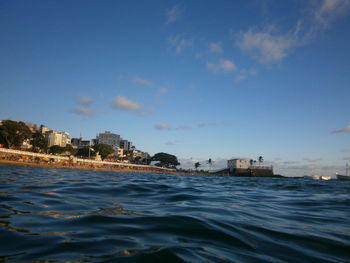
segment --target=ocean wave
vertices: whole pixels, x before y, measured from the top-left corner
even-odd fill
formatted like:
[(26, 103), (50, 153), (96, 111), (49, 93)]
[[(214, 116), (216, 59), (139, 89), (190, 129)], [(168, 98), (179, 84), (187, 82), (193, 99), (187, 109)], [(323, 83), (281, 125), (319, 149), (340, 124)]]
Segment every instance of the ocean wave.
[(182, 262), (349, 262), (350, 254), (350, 237), (349, 182), (340, 183), (336, 181), (319, 182), (301, 179), (247, 178), (177, 175), (143, 174), (43, 169), (10, 167), (2, 166), (0, 172), (0, 262)]

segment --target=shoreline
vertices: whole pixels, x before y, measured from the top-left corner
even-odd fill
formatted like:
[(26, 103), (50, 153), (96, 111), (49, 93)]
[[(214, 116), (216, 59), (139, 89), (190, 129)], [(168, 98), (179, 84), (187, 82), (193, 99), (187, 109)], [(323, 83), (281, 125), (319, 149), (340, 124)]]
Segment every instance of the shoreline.
[(174, 174), (178, 175), (182, 174), (189, 175), (217, 175), (215, 174), (210, 174), (206, 172), (197, 172), (175, 171), (164, 171), (150, 168), (148, 169), (144, 169), (140, 168), (138, 169), (126, 167), (125, 168), (107, 167), (91, 167), (87, 165), (81, 165), (77, 166), (73, 165), (66, 165), (54, 163), (38, 163), (22, 161), (4, 160), (0, 159), (0, 166), (11, 166), (34, 167), (40, 168), (57, 169), (63, 169), (82, 170), (93, 171), (116, 172), (139, 173), (145, 173), (168, 174)]

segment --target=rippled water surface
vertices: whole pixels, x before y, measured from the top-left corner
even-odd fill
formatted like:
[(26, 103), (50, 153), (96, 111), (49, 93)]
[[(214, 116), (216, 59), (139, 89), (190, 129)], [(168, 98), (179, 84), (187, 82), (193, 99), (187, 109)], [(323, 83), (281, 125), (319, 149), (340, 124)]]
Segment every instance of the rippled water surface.
[(256, 178), (243, 178), (208, 176), (168, 175), (82, 171), (75, 170), (31, 168), (0, 166), (0, 262), (206, 262), (350, 262), (350, 182), (333, 180), (329, 181), (318, 181), (302, 179)]

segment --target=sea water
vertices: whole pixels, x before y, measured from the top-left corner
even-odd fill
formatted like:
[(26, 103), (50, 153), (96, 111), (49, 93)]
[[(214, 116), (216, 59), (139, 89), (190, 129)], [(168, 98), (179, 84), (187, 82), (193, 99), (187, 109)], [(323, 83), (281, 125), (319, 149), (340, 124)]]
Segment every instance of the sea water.
[(350, 262), (350, 182), (338, 180), (318, 181), (307, 179), (249, 178), (190, 175), (170, 175), (160, 174), (103, 172), (61, 169), (52, 169), (0, 166), (0, 262), (308, 262)]

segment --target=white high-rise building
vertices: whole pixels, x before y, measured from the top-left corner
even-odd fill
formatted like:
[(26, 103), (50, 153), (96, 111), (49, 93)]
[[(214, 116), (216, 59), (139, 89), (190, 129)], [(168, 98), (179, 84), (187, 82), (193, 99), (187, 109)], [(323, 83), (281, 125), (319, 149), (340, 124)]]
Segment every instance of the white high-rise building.
[(100, 133), (96, 138), (97, 145), (98, 144), (106, 144), (112, 146), (115, 150), (120, 144), (120, 135), (112, 133), (109, 131), (105, 131), (104, 133)]

